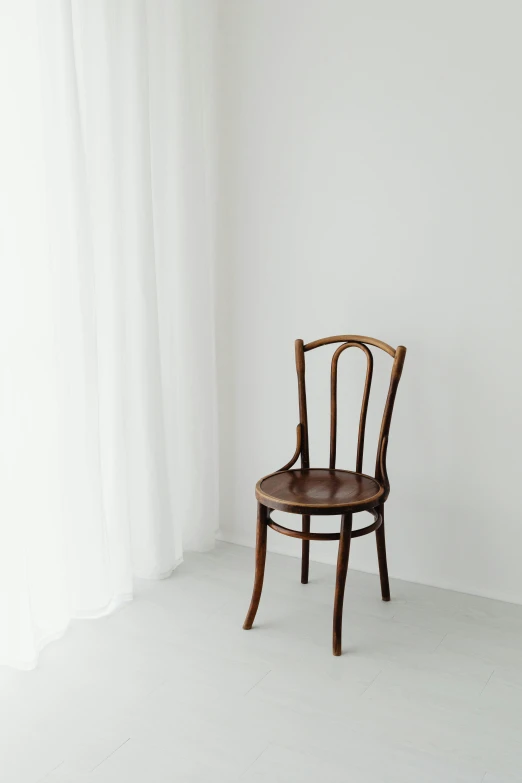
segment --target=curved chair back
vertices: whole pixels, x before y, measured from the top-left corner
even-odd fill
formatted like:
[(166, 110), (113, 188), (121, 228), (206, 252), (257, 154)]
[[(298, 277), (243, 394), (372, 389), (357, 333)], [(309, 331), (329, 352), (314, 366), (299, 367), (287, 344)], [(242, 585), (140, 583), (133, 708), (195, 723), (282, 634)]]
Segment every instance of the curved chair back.
[(340, 335), (320, 339), (306, 344), (298, 338), (295, 343), (296, 365), (298, 381), (301, 434), (301, 463), (303, 468), (310, 468), (305, 372), (305, 353), (325, 345), (340, 343), (332, 356), (331, 371), (330, 443), (330, 468), (335, 469), (337, 444), (337, 376), (339, 357), (348, 348), (358, 348), (365, 354), (367, 361), (366, 377), (360, 413), (356, 465), (356, 472), (362, 473), (366, 421), (373, 371), (373, 356), (369, 346), (378, 347), (393, 358), (389, 388), (383, 414), (377, 450), (375, 478), (386, 487), (387, 495), (389, 491), (389, 485), (386, 468), (386, 454), (390, 427), (396, 393), (401, 376), (406, 354), (406, 347), (400, 346), (396, 349), (381, 341), (370, 337), (354, 335)]

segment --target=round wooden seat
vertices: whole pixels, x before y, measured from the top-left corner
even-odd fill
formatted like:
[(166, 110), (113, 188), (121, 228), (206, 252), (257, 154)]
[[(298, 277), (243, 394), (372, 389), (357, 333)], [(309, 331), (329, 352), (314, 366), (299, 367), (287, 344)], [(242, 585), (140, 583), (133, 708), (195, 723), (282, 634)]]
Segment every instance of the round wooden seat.
[(338, 469), (309, 468), (280, 471), (269, 475), (260, 480), (256, 486), (256, 499), (269, 508), (299, 514), (328, 515), (353, 513), (374, 508), (380, 503), (385, 491), (376, 479), (364, 474)]

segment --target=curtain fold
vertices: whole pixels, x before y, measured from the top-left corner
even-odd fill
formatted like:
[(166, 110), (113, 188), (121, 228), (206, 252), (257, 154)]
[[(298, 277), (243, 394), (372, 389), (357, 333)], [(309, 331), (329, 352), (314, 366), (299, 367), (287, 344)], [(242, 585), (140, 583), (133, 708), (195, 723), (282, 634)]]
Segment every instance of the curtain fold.
[(172, 0), (22, 0), (1, 13), (2, 87), (7, 121), (1, 148), (0, 254), (2, 263), (0, 413), (0, 662), (31, 669), (44, 643), (62, 634), (71, 618), (103, 615), (132, 597), (132, 577), (163, 578), (182, 561), (183, 548), (208, 549), (213, 545), (217, 524), (217, 440), (214, 338), (212, 223), (206, 119), (211, 78), (210, 11), (207, 2)]

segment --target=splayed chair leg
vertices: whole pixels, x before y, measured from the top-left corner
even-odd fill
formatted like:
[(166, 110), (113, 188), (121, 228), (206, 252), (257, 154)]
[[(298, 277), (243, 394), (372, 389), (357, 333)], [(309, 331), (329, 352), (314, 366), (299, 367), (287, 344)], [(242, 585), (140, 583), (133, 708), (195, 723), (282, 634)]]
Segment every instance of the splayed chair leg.
[(245, 630), (251, 629), (257, 612), (261, 595), (263, 584), (266, 558), (267, 536), (267, 527), (268, 511), (266, 507), (258, 503), (257, 529), (256, 542), (255, 565), (255, 575), (253, 591), (250, 606), (246, 617), (243, 626)]
[(382, 523), (376, 531), (376, 538), (379, 569), (381, 588), (382, 601), (390, 601), (390, 590), (388, 573), (385, 538), (384, 517), (384, 506), (380, 506), (379, 511), (383, 519)]
[(334, 605), (333, 622), (333, 656), (340, 656), (342, 651), (342, 630), (343, 608), (344, 596), (350, 548), (352, 524), (352, 514), (346, 514), (342, 516), (337, 565), (336, 582)]
[[(301, 584), (308, 584), (309, 570), (309, 554), (310, 542), (303, 539), (302, 544), (301, 578)], [(302, 529), (303, 533), (310, 533), (310, 515), (302, 515)]]

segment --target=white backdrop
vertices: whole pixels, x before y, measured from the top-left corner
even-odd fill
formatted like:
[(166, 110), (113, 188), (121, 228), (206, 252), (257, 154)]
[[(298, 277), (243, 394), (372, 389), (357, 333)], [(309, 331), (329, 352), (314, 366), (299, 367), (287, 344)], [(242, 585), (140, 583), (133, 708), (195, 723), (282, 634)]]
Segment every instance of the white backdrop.
[[(392, 489), (388, 505), (387, 537), (390, 575), (522, 603), (520, 564), (522, 529), (517, 493), (522, 471), (521, 361), (522, 193), (522, 93), (520, 89), (522, 5), (513, 1), (441, 0), (432, 3), (413, 0), (267, 0), (258, 3), (233, 0), (223, 4), (219, 48), (219, 281), (220, 402), (222, 426), (222, 532), (225, 539), (253, 546), (255, 534), (254, 481), (291, 458), (298, 413), (293, 341), (341, 333), (367, 334), (409, 348), (392, 424), (388, 461)], [(363, 358), (350, 356), (341, 369), (340, 467), (354, 466), (356, 425), (364, 372)], [(326, 357), (310, 356), (311, 465), (325, 465), (328, 457), (328, 370)], [(349, 557), (352, 567), (376, 572), (375, 542), (369, 537), (355, 542)], [(383, 381), (379, 374), (371, 416), (366, 470), (373, 471), (377, 416), (382, 407)], [(269, 548), (298, 555), (299, 543), (269, 532)], [(334, 562), (336, 546), (311, 542), (311, 557)], [(390, 372), (384, 356), (381, 373)]]
[[(367, 333), (409, 349), (394, 416), (389, 453), (391, 488), (387, 523), (390, 573), (397, 577), (522, 602), (518, 562), (522, 539), (516, 493), (522, 467), (520, 402), (522, 187), (519, 4), (444, 0), (435, 4), (373, 0), (265, 0), (261, 3), (166, 0), (54, 0), (1, 3), (0, 34), (0, 661), (30, 668), (44, 642), (62, 633), (71, 617), (101, 615), (132, 595), (132, 575), (159, 577), (171, 573), (185, 548), (209, 548), (217, 526), (217, 463), (213, 325), (213, 240), (216, 233), (221, 459), (221, 526), (224, 539), (250, 545), (255, 541), (254, 481), (288, 459), (294, 448), (297, 401), (293, 341), (343, 332)], [(312, 464), (327, 461), (327, 357), (316, 357), (309, 368)], [(363, 369), (352, 356), (341, 369), (340, 466), (354, 463), (356, 411)], [(387, 367), (384, 357), (375, 379), (376, 399), (370, 413), (366, 470), (371, 471)], [(374, 541), (362, 539), (352, 548), (351, 566), (376, 572)], [(299, 544), (274, 534), (269, 537), (270, 548), (298, 555)], [(312, 558), (334, 561), (335, 546), (311, 544)], [(213, 60), (213, 11), (220, 12), (217, 51)], [(217, 126), (212, 113), (212, 80), (216, 79)]]
[(1, 168), (0, 247), (2, 282), (0, 289), (0, 662), (31, 668), (42, 645), (62, 633), (71, 617), (100, 616), (132, 596), (132, 575), (154, 578), (166, 577), (182, 559), (183, 547), (211, 548), (217, 526), (217, 477), (213, 287), (206, 89), (211, 48), (207, 2), (68, 0), (23, 0), (0, 7)]

